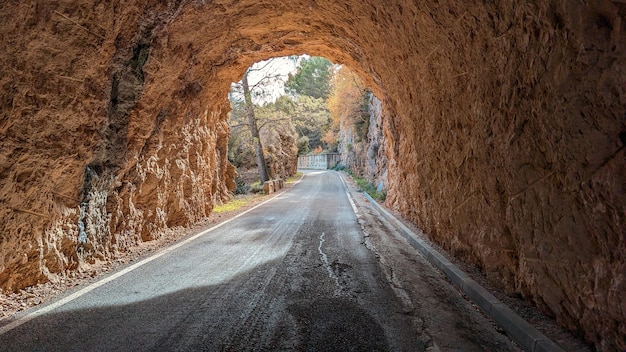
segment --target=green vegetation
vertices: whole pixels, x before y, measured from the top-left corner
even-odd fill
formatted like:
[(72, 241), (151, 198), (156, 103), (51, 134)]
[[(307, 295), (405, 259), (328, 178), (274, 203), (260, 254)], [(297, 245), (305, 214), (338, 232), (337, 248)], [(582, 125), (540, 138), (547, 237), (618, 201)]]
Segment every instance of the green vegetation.
[(360, 108), (357, 113), (353, 114), (353, 122), (355, 134), (355, 142), (367, 141), (367, 135), (369, 128), (369, 120), (370, 116), (369, 107), (369, 101), (371, 94), (368, 90), (364, 90), (360, 98), (361, 102)]
[(249, 192), (252, 193), (264, 193), (263, 184), (259, 181), (255, 182), (253, 182), (250, 186)]
[(378, 201), (384, 201), (386, 198), (387, 192), (384, 188), (381, 192), (378, 191), (376, 186), (370, 183), (365, 179), (353, 174), (350, 170), (348, 172), (355, 182), (361, 191), (368, 193), (372, 198)]
[(303, 173), (302, 172), (298, 172), (294, 175), (289, 177), (286, 181), (286, 183), (293, 183), (295, 182), (302, 177)]
[[(324, 150), (336, 150), (336, 143), (325, 143), (324, 138), (331, 126), (332, 120), (327, 101), (330, 90), (330, 81), (335, 69), (332, 63), (326, 59), (318, 57), (289, 57), (297, 71), (288, 75), (281, 74), (273, 62), (284, 62), (284, 59), (271, 59), (249, 67), (241, 81), (232, 85), (229, 97), (232, 109), (229, 115), (230, 135), (228, 143), (228, 159), (237, 169), (239, 177), (235, 178), (235, 194), (259, 193), (263, 191), (263, 182), (256, 184), (251, 182), (259, 179), (263, 181), (283, 176), (292, 173), (296, 155), (305, 155), (313, 152), (318, 153)], [(282, 84), (286, 93), (274, 98), (274, 91)], [(254, 72), (250, 82), (247, 76)], [(259, 170), (257, 178), (255, 169)]]
[(250, 186), (246, 184), (244, 180), (238, 175), (236, 175), (234, 180), (236, 185), (234, 192), (234, 194), (247, 194), (250, 190)]
[[(346, 169), (344, 165), (340, 162), (331, 170), (340, 171), (342, 171)], [(351, 176), (353, 175), (351, 174), (350, 174)]]
[(304, 95), (319, 99), (327, 99), (330, 91), (330, 80), (332, 63), (327, 59), (319, 57), (311, 57), (308, 59), (303, 59), (295, 76), (290, 74), (286, 86), (286, 90), (293, 95)]
[(293, 121), (300, 138), (307, 137), (300, 142), (309, 142), (303, 147), (313, 150), (319, 148), (325, 148), (325, 144), (322, 139), (332, 121), (330, 113), (327, 107), (327, 103), (325, 99), (315, 98), (308, 96), (297, 96), (295, 107), (292, 112)]

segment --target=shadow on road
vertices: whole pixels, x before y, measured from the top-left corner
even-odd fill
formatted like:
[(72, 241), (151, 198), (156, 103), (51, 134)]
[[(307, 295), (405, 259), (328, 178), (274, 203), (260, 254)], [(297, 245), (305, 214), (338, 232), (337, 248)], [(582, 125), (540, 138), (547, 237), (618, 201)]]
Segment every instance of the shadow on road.
[[(375, 318), (354, 300), (347, 297), (325, 296), (318, 290), (306, 292), (295, 287), (287, 288), (282, 280), (272, 280), (268, 283), (264, 279), (276, 269), (276, 263), (268, 262), (251, 271), (240, 274), (228, 282), (214, 286), (190, 288), (150, 299), (130, 304), (62, 311), (38, 317), (0, 336), (0, 351), (97, 351), (144, 350), (229, 351), (263, 350), (340, 351), (383, 351), (388, 349), (383, 330)], [(82, 297), (69, 304), (81, 304)]]

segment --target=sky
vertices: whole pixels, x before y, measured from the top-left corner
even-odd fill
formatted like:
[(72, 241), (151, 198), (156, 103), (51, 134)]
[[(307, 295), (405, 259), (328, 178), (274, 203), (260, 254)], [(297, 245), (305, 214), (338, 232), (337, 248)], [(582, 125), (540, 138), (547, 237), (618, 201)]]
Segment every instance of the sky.
[[(289, 73), (295, 73), (301, 60), (309, 55), (302, 56), (295, 57), (279, 57), (255, 63), (251, 67), (251, 71), (248, 76), (249, 87), (252, 87), (265, 77), (271, 77), (278, 76), (277, 78), (264, 80), (258, 87), (253, 89), (252, 94), (253, 103), (258, 104), (263, 104), (274, 101), (279, 97), (286, 94), (284, 85), (288, 78)], [(242, 94), (237, 92), (236, 87), (238, 82), (231, 85), (232, 96), (236, 99), (243, 99)]]

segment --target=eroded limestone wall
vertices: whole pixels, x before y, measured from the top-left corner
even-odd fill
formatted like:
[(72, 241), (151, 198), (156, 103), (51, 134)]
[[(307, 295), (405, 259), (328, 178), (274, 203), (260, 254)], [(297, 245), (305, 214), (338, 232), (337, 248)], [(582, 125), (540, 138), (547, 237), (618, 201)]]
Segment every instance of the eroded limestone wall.
[(168, 39), (164, 29), (182, 8), (177, 2), (148, 5), (134, 2), (29, 1), (4, 3), (1, 10), (2, 62), (0, 69), (1, 100), (0, 145), (0, 288), (14, 290), (37, 283), (59, 279), (74, 270), (84, 270), (97, 260), (109, 260), (139, 242), (152, 239), (167, 228), (192, 224), (209, 214), (215, 201), (227, 199), (232, 182), (233, 170), (227, 160), (228, 127), (225, 118), (228, 106), (223, 97), (210, 96), (206, 72), (193, 72), (192, 48), (178, 48), (177, 52), (161, 49)]
[(625, 175), (626, 39), (624, 23), (625, 7), (604, 1), (588, 7), (573, 2), (523, 3), (512, 6), (495, 2), (485, 5), (480, 12), (463, 6), (433, 9), (426, 25), (441, 29), (425, 39), (431, 43), (414, 67), (415, 75), (399, 75), (397, 85), (416, 87), (399, 94), (395, 107), (396, 117), (388, 131), (391, 191), (387, 203), (417, 223), (435, 239), (457, 255), (480, 265), (494, 282), (533, 301), (574, 331), (579, 331), (604, 350), (624, 349), (626, 310), (626, 264)]
[(385, 149), (384, 125), (389, 118), (383, 118), (383, 110), (382, 103), (374, 94), (367, 93), (367, 113), (368, 121), (366, 133), (362, 138), (356, 137), (357, 133), (351, 115), (347, 121), (342, 121), (339, 136), (339, 142), (338, 149), (341, 154), (341, 162), (343, 166), (349, 169), (354, 173), (363, 178), (376, 187), (382, 192), (386, 192), (388, 187), (387, 172), (387, 160)]
[(136, 242), (150, 239), (165, 227), (190, 224), (208, 214), (214, 201), (225, 197), (233, 173), (226, 160), (226, 94), (230, 82), (239, 80), (245, 68), (257, 60), (306, 52), (346, 64), (361, 75), (383, 103), (389, 190), (387, 205), (395, 207), (455, 254), (481, 265), (492, 280), (507, 290), (523, 295), (604, 350), (625, 350), (625, 213), (626, 73), (625, 4), (620, 1), (601, 0), (585, 3), (560, 0), (520, 2), (410, 1), (328, 1), (324, 0), (162, 1), (147, 0), (119, 2), (83, 1), (5, 1), (0, 11), (0, 136), (0, 287), (10, 290), (54, 278), (98, 258), (104, 260)]

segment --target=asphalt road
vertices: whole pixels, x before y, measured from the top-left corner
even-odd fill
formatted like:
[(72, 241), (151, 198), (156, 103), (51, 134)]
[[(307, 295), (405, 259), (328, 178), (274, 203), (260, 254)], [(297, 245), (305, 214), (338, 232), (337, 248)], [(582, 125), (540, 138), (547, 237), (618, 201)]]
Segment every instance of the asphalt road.
[(499, 351), (515, 349), (507, 338), (465, 300), (430, 266), (408, 249), (400, 248), (408, 245), (389, 234), (362, 201), (356, 200), (359, 216), (354, 211), (338, 172), (308, 172), (301, 182), (272, 200), (238, 218), (183, 244), (172, 250), (164, 250), (144, 264), (131, 270), (111, 274), (95, 286), (83, 287), (84, 294), (69, 293), (48, 305), (30, 310), (22, 324), (0, 334), (0, 351), (438, 351)]

